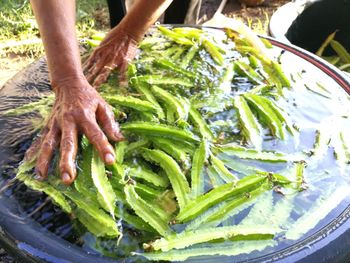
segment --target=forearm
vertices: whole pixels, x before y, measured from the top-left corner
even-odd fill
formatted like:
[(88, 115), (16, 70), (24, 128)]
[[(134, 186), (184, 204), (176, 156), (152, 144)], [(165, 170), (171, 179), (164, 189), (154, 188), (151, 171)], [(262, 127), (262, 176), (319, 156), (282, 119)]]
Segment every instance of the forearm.
[(143, 35), (147, 32), (148, 28), (156, 22), (157, 20), (167, 8), (171, 4), (172, 0), (137, 0), (134, 4), (131, 9), (117, 27), (120, 28), (125, 32), (138, 41), (142, 39)]
[(79, 50), (75, 32), (75, 0), (31, 0), (32, 8), (37, 20), (44, 45), (49, 67), (51, 83), (53, 84), (59, 81), (72, 78), (81, 77), (82, 73)]

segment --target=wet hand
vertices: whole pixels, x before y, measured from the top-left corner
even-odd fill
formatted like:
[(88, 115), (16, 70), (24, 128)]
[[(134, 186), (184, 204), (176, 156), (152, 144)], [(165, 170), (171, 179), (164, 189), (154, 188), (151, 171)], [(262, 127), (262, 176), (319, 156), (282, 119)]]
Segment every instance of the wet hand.
[(132, 37), (127, 34), (122, 30), (117, 27), (112, 30), (105, 38), (101, 43), (100, 46), (95, 49), (91, 55), (83, 65), (85, 74), (88, 81), (96, 88), (106, 81), (111, 71), (117, 67), (121, 81), (125, 80), (125, 74), (129, 63), (134, 57), (136, 53), (137, 47), (137, 41)]
[(78, 133), (86, 134), (85, 135), (98, 151), (101, 157), (106, 164), (112, 164), (115, 160), (114, 150), (108, 140), (117, 141), (124, 140), (119, 128), (118, 123), (115, 122), (114, 115), (111, 108), (103, 99), (99, 94), (87, 81), (84, 77), (73, 79), (67, 79), (53, 86), (56, 94), (56, 100), (47, 124), (42, 131), (40, 136), (27, 152), (26, 159), (30, 158), (33, 153), (37, 153), (36, 173), (40, 178), (46, 179), (50, 163), (55, 150), (59, 146), (60, 154), (59, 169), (63, 183), (68, 185), (72, 183), (76, 177), (76, 170), (75, 163), (78, 147)]

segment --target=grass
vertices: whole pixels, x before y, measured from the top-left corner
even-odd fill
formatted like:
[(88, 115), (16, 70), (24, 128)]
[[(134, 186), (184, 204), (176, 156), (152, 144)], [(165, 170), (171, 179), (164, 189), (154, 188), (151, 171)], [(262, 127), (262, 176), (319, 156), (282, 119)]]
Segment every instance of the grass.
[[(0, 0), (0, 87), (1, 88), (5, 82), (21, 69), (38, 58), (44, 55), (44, 50), (41, 41), (38, 27), (30, 6), (29, 0)], [(78, 39), (82, 39), (90, 36), (97, 31), (106, 31), (109, 27), (109, 20), (106, 0), (77, 0), (77, 21), (76, 26)]]
[[(43, 55), (43, 50), (41, 42), (38, 40), (40, 36), (38, 27), (30, 6), (29, 0), (0, 0), (0, 51), (2, 56), (11, 54), (13, 56), (14, 54), (22, 56), (37, 57)], [(106, 2), (102, 0), (79, 0), (77, 3), (77, 23), (76, 25), (78, 38), (83, 38), (89, 36), (96, 31), (108, 29), (108, 14)]]

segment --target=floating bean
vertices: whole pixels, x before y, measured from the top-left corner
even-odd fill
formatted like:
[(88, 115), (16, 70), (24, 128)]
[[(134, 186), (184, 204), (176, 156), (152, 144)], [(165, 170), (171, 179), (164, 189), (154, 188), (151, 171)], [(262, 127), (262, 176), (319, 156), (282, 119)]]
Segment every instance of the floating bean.
[(228, 198), (233, 198), (231, 197), (237, 196), (243, 193), (249, 192), (257, 188), (266, 180), (267, 176), (251, 175), (243, 178), (237, 182), (229, 183), (219, 186), (215, 188), (209, 192), (203, 195), (198, 197), (186, 205), (180, 212), (177, 216), (176, 219), (181, 222), (186, 222), (194, 218), (209, 208)]
[(136, 192), (134, 186), (130, 184), (126, 184), (124, 190), (127, 202), (130, 205), (137, 215), (154, 228), (157, 232), (163, 236), (167, 236), (171, 231), (171, 230), (168, 225), (167, 222), (160, 220), (159, 216), (150, 205), (141, 198), (140, 197)]
[(142, 155), (146, 160), (157, 163), (164, 170), (167, 175), (169, 179), (177, 199), (179, 204), (180, 210), (184, 208), (187, 203), (188, 203), (189, 199), (190, 188), (186, 178), (176, 161), (168, 155), (162, 151), (158, 150), (153, 150), (143, 149)]
[(209, 153), (209, 147), (208, 143), (204, 140), (203, 140), (195, 151), (193, 156), (191, 174), (191, 186), (192, 196), (195, 197), (199, 196), (199, 195), (203, 194), (204, 190), (204, 178), (203, 169)]
[(105, 100), (112, 105), (115, 105), (122, 106), (134, 109), (143, 112), (143, 111), (157, 113), (158, 108), (155, 105), (148, 101), (138, 99), (130, 96), (114, 95), (108, 95), (104, 96)]
[(196, 244), (223, 239), (233, 239), (237, 238), (240, 240), (255, 240), (272, 239), (277, 232), (277, 228), (271, 228), (263, 226), (256, 226), (252, 227), (244, 226), (230, 226), (226, 227), (221, 227), (215, 228), (203, 229), (196, 231), (186, 231), (180, 234), (175, 234), (169, 235), (165, 240), (164, 238), (156, 240), (152, 245), (154, 250), (168, 251), (175, 248), (178, 249), (184, 248)]
[(183, 140), (191, 142), (195, 142), (199, 141), (199, 139), (189, 131), (179, 129), (175, 127), (156, 123), (142, 122), (130, 122), (125, 124), (121, 125), (121, 130), (140, 134), (144, 134), (154, 136), (168, 137), (177, 140), (183, 141)]
[(234, 105), (237, 110), (237, 117), (239, 118), (243, 134), (249, 142), (259, 150), (261, 149), (262, 142), (261, 133), (261, 128), (249, 107), (248, 104), (244, 98), (244, 97), (240, 96), (236, 96), (234, 99)]

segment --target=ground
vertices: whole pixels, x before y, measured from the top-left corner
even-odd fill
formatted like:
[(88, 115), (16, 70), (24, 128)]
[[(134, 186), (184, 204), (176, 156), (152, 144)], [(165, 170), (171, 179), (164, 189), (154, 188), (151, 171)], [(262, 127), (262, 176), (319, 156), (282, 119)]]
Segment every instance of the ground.
[[(42, 46), (38, 37), (39, 32), (29, 6), (28, 0), (0, 0), (0, 89), (6, 81), (13, 77), (18, 72), (29, 64), (37, 59), (44, 54)], [(237, 0), (228, 0), (223, 12), (227, 16), (240, 19), (258, 33), (263, 34), (268, 34), (268, 26), (269, 20), (273, 12), (280, 6), (291, 1), (287, 0), (266, 0), (262, 5), (255, 7), (248, 7), (243, 5)], [(81, 39), (90, 36), (93, 32), (108, 29), (108, 11), (105, 1), (97, 0), (78, 0), (77, 27), (78, 37)], [(201, 15), (203, 22), (211, 18), (220, 4), (222, 0), (203, 0)], [(0, 248), (0, 262), (11, 263), (15, 261), (9, 257), (4, 250)]]

